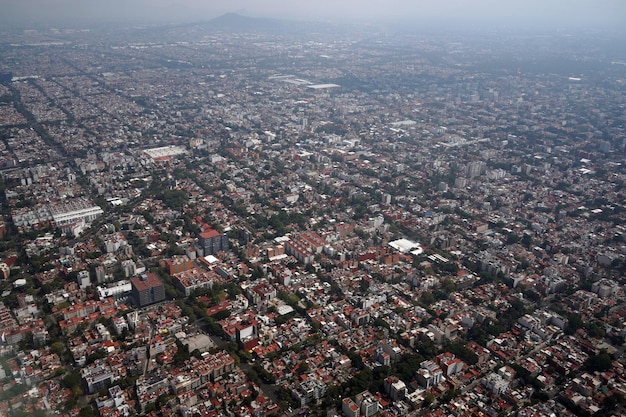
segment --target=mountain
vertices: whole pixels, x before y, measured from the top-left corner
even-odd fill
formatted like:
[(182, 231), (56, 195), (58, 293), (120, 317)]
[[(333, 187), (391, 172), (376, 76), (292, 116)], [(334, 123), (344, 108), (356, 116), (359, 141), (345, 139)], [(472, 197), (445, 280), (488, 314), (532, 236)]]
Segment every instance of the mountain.
[(282, 32), (297, 29), (298, 23), (274, 19), (249, 17), (236, 13), (228, 13), (206, 22), (205, 26), (211, 29), (229, 32)]

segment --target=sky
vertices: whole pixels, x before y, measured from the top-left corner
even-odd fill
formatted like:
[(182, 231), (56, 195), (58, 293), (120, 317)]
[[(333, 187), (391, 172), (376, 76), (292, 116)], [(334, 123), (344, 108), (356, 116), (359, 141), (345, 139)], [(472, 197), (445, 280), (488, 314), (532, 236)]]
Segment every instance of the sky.
[(471, 20), (516, 21), (535, 22), (558, 26), (589, 24), (594, 25), (626, 26), (626, 0), (403, 0), (0, 0), (0, 19), (11, 22), (34, 21), (54, 22), (60, 19), (75, 20), (93, 20), (198, 21), (208, 20), (228, 12), (237, 12), (248, 16), (332, 21), (366, 21), (404, 19)]

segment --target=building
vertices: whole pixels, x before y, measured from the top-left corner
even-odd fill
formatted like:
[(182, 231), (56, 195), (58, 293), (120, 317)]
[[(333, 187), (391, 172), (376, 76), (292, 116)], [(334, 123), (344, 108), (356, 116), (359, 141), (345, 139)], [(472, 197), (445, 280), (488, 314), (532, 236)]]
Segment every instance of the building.
[(384, 389), (387, 394), (392, 401), (397, 401), (402, 400), (405, 396), (407, 392), (406, 384), (401, 380), (396, 377), (391, 377), (385, 378), (384, 385)]
[(135, 275), (137, 272), (136, 264), (132, 259), (128, 259), (121, 262), (121, 267), (124, 273), (124, 276), (128, 278), (129, 277)]
[(87, 387), (88, 394), (92, 394), (101, 390), (105, 388), (113, 382), (114, 376), (112, 372), (108, 369), (99, 365), (98, 367), (85, 369), (81, 369), (81, 373)]
[(417, 371), (416, 378), (420, 385), (426, 389), (429, 389), (436, 386), (443, 381), (443, 372), (435, 362), (427, 360), (428, 361), (423, 361), (420, 365), (420, 369)]
[(1, 262), (0, 265), (0, 273), (4, 279), (8, 279), (8, 278), (10, 275), (10, 268), (5, 262)]
[(208, 289), (212, 288), (215, 281), (218, 281), (218, 276), (213, 271), (205, 271), (197, 268), (193, 268), (176, 274), (173, 277), (179, 288), (183, 290), (186, 296), (190, 295), (197, 289)]
[(290, 240), (284, 242), (285, 249), (286, 253), (294, 257), (303, 264), (308, 264), (313, 262), (315, 255), (321, 254), (326, 243), (326, 241), (319, 235), (313, 232), (304, 232), (292, 237)]
[(453, 354), (449, 352), (445, 352), (437, 356), (436, 359), (437, 364), (439, 365), (445, 376), (451, 376), (462, 372), (465, 366), (464, 362), (458, 358)]
[(89, 271), (79, 271), (77, 277), (77, 282), (80, 288), (84, 289), (90, 286), (91, 284), (90, 278)]
[(140, 307), (159, 302), (165, 300), (165, 292), (163, 283), (154, 273), (147, 273), (131, 279), (132, 290), (131, 293), (134, 302)]
[(258, 324), (256, 320), (242, 320), (236, 327), (236, 338), (242, 348), (246, 350), (250, 350), (258, 345)]
[(509, 382), (502, 377), (502, 376), (495, 373), (491, 373), (481, 380), (482, 384), (494, 394), (499, 395), (505, 392), (508, 388)]
[(50, 206), (49, 209), (53, 219), (57, 226), (59, 227), (70, 224), (80, 220), (84, 220), (88, 224), (99, 217), (104, 214), (103, 210), (98, 206), (85, 199), (77, 199), (70, 202)]
[(175, 256), (171, 259), (166, 260), (162, 262), (163, 268), (167, 270), (170, 275), (172, 275), (186, 271), (192, 269), (194, 266), (194, 262), (188, 256), (184, 255), (178, 255), (180, 256)]
[(215, 254), (222, 251), (229, 251), (229, 246), (228, 237), (224, 234), (220, 233), (213, 229), (209, 229), (199, 234), (199, 243), (202, 248), (204, 252), (204, 256), (211, 255)]
[(182, 146), (170, 145), (161, 147), (148, 149), (144, 150), (144, 154), (153, 160), (153, 162), (161, 162), (170, 161), (174, 157), (178, 155), (184, 154), (187, 152)]
[(466, 173), (470, 179), (481, 175), (485, 170), (486, 164), (482, 161), (474, 161), (470, 163), (469, 163), (467, 167)]
[(104, 299), (108, 297), (118, 300), (127, 296), (132, 290), (132, 285), (130, 281), (126, 280), (122, 280), (105, 287), (101, 286), (97, 286), (96, 289), (99, 299)]
[(368, 391), (364, 391), (364, 392), (357, 394), (355, 398), (355, 403), (359, 406), (361, 415), (364, 417), (370, 417), (378, 413), (379, 409), (379, 404), (377, 399)]
[(347, 417), (358, 417), (359, 415), (359, 409), (358, 405), (350, 398), (348, 397), (342, 400), (342, 410), (343, 414)]
[(104, 266), (102, 265), (97, 265), (94, 270), (96, 277), (96, 283), (101, 284), (105, 282), (107, 278), (106, 274), (106, 270)]
[(306, 380), (301, 382), (292, 392), (292, 398), (297, 401), (300, 407), (304, 407), (308, 404), (314, 403), (325, 395), (327, 388), (326, 384), (314, 378), (310, 378)]
[(275, 287), (269, 283), (263, 282), (251, 288), (250, 297), (254, 304), (260, 304), (268, 302), (277, 296), (277, 292)]

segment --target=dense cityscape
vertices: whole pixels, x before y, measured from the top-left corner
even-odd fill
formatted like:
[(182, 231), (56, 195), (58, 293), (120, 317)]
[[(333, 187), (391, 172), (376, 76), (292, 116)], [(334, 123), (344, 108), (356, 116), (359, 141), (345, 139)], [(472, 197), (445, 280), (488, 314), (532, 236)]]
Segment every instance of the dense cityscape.
[(616, 416), (625, 414), (626, 264), (626, 50), (621, 39), (606, 33), (544, 33), (399, 30), (392, 36), (376, 27), (291, 24), (230, 14), (203, 24), (76, 29), (48, 28), (3, 31), (0, 36), (0, 296), (0, 416), (342, 416), (346, 417), (455, 416)]

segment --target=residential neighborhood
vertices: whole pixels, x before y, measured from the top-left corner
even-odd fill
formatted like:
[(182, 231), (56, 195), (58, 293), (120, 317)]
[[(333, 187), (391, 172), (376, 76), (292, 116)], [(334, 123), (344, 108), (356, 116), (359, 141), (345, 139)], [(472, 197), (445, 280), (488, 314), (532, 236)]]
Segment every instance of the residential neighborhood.
[(625, 414), (626, 266), (626, 66), (618, 62), (626, 58), (585, 34), (541, 38), (512, 31), (500, 37), (451, 33), (386, 35), (368, 28), (306, 32), (236, 31), (237, 15), (207, 24), (63, 30), (50, 28), (3, 32), (0, 41), (0, 382), (0, 416), (348, 416), (616, 416)]

